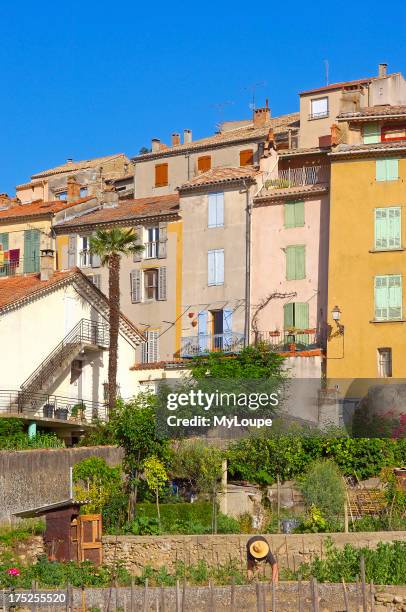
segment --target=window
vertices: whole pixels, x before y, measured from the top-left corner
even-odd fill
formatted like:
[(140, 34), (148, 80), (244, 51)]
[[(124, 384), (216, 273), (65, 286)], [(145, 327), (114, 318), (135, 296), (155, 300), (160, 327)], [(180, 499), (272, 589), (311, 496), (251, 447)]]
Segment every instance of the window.
[(306, 278), (305, 267), (305, 245), (295, 245), (286, 247), (286, 280), (298, 280)]
[(223, 248), (218, 250), (212, 250), (208, 252), (208, 286), (217, 285), (224, 285), (224, 252)]
[(290, 302), (284, 305), (284, 329), (287, 330), (290, 328), (296, 328), (301, 330), (308, 329), (309, 325), (309, 303)]
[(208, 195), (208, 228), (223, 227), (224, 225), (224, 193), (213, 193)]
[(386, 208), (379, 208), (375, 209), (375, 237), (374, 246), (375, 250), (387, 250), (401, 248), (401, 207), (388, 207)]
[(406, 125), (396, 125), (386, 126), (382, 127), (382, 142), (391, 141), (398, 141), (406, 139)]
[(378, 375), (385, 378), (392, 377), (392, 349), (387, 347), (383, 348), (378, 348)]
[(82, 246), (80, 254), (80, 267), (90, 267), (91, 265), (91, 255), (89, 251), (89, 238), (87, 237), (82, 237), (81, 242), (82, 240)]
[(240, 166), (249, 166), (254, 164), (254, 153), (252, 149), (248, 149), (240, 151)]
[(322, 97), (324, 98), (319, 98), (311, 100), (311, 107), (310, 118), (313, 119), (322, 118), (327, 117), (329, 113), (328, 108), (328, 97)]
[(285, 202), (284, 209), (284, 224), (285, 228), (304, 227), (304, 201), (293, 201), (291, 202)]
[(81, 187), (80, 190), (80, 197), (86, 197), (88, 193), (88, 188), (86, 187)]
[(202, 156), (198, 158), (197, 162), (198, 172), (205, 172), (211, 169), (211, 156), (209, 155), (205, 155), (207, 156)]
[(402, 279), (401, 275), (388, 275), (384, 276), (375, 276), (375, 321), (400, 320), (402, 317)]
[(142, 363), (154, 363), (159, 361), (159, 330), (150, 330), (146, 332), (147, 341), (142, 344)]
[(151, 269), (149, 270), (144, 270), (144, 292), (145, 300), (153, 300), (157, 299), (158, 279), (158, 269)]
[(368, 123), (363, 126), (363, 140), (364, 144), (368, 144), (377, 143), (381, 140), (380, 128), (379, 124), (375, 123)]
[(67, 191), (64, 191), (57, 193), (55, 197), (60, 200), (67, 200)]
[(145, 245), (145, 249), (144, 253), (146, 258), (157, 258), (159, 239), (159, 227), (152, 227), (147, 229), (147, 236), (148, 240)]
[(168, 184), (168, 165), (169, 164), (165, 163), (163, 164), (159, 164), (155, 165), (155, 185), (156, 187), (167, 186)]
[(95, 274), (93, 275), (89, 275), (88, 278), (99, 290), (101, 287), (101, 275), (99, 274)]
[(381, 160), (376, 160), (376, 181), (389, 181), (398, 180), (398, 165), (399, 159), (383, 159)]

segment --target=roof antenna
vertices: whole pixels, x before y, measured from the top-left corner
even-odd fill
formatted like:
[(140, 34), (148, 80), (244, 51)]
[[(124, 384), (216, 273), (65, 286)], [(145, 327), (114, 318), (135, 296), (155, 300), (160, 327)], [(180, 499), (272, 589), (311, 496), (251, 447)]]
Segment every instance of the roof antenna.
[(256, 92), (257, 88), (261, 87), (265, 87), (267, 85), (266, 81), (261, 81), (252, 84), (244, 88), (244, 90), (247, 90), (252, 91), (252, 101), (249, 105), (249, 108), (253, 111), (255, 110), (256, 106)]
[(326, 86), (330, 85), (329, 84), (329, 62), (326, 58), (326, 60), (324, 60), (325, 68), (326, 82)]

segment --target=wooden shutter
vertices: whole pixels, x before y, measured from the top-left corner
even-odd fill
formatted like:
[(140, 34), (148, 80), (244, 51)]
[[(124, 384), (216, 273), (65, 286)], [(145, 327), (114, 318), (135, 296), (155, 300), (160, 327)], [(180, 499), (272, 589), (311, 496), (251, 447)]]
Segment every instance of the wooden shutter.
[(141, 270), (133, 270), (130, 275), (131, 297), (132, 303), (137, 303), (141, 301)]
[(72, 267), (76, 266), (77, 260), (77, 236), (75, 235), (69, 235), (68, 240), (68, 268), (72, 268)]
[(101, 266), (101, 260), (99, 255), (94, 253), (92, 253), (91, 256), (91, 267), (93, 268), (97, 268)]
[(215, 252), (215, 284), (218, 285), (222, 285), (224, 282), (224, 250), (218, 250), (216, 251)]
[(199, 173), (200, 172), (205, 172), (211, 169), (211, 158), (210, 154), (205, 156), (201, 156), (199, 157), (197, 163)]
[(220, 192), (216, 194), (216, 219), (217, 227), (223, 227), (224, 225), (224, 192)]
[(156, 363), (159, 359), (159, 352), (158, 348), (159, 338), (159, 332), (155, 330), (147, 331), (146, 335), (148, 340), (142, 344), (142, 363)]
[(209, 251), (208, 254), (208, 285), (215, 285), (216, 278), (215, 273), (215, 251)]
[(296, 246), (295, 252), (296, 266), (296, 280), (305, 279), (306, 275), (305, 266), (305, 246)]
[(363, 143), (368, 144), (376, 143), (380, 142), (381, 138), (380, 128), (378, 123), (368, 123), (363, 126)]
[(389, 310), (388, 295), (388, 276), (375, 276), (375, 320), (384, 320), (388, 319)]
[(386, 249), (388, 246), (388, 239), (387, 232), (388, 220), (387, 216), (388, 209), (384, 208), (376, 208), (375, 211), (375, 243), (374, 248), (378, 250), (382, 249)]
[(286, 257), (286, 280), (296, 280), (296, 247), (292, 246), (288, 246), (285, 251)]
[(232, 317), (233, 311), (230, 309), (223, 309), (223, 331), (224, 333), (228, 333), (232, 331)]
[(220, 227), (224, 226), (224, 192), (215, 193), (209, 194), (208, 199), (208, 228)]
[[(138, 226), (135, 228), (136, 236), (136, 244), (140, 246), (144, 246), (143, 243), (143, 226)], [(138, 262), (142, 260), (142, 252), (138, 253), (133, 253), (133, 260), (134, 262)]]
[[(295, 327), (299, 330), (305, 330), (309, 328), (309, 303), (304, 303), (296, 302), (294, 305), (294, 313)], [(309, 334), (296, 334), (296, 343), (308, 346), (309, 343)]]
[(301, 227), (304, 226), (304, 201), (293, 201), (289, 202), (285, 202), (284, 209), (284, 222), (285, 228)]
[(375, 243), (374, 248), (378, 250), (383, 249), (393, 249), (401, 247), (401, 207), (389, 207), (385, 208), (379, 208), (375, 209)]
[(394, 180), (398, 180), (399, 176), (398, 171), (398, 159), (387, 159), (386, 162), (386, 180), (390, 181)]
[(386, 160), (376, 160), (376, 181), (383, 181), (387, 180), (386, 177)]
[[(0, 233), (0, 242), (2, 252), (10, 250), (9, 249), (9, 234), (7, 233)], [(0, 276), (7, 276), (8, 272), (8, 266), (6, 262), (4, 262), (4, 254), (2, 257), (2, 261), (0, 267)]]
[(252, 149), (248, 149), (240, 151), (240, 166), (246, 166), (253, 165), (254, 163), (254, 153)]
[(389, 248), (401, 248), (401, 207), (390, 207), (388, 210), (388, 244)]
[(168, 164), (166, 163), (162, 163), (164, 164), (159, 164), (155, 165), (155, 186), (158, 187), (163, 186), (167, 186), (168, 184)]
[(158, 295), (157, 299), (161, 301), (163, 301), (167, 300), (167, 268), (165, 267), (160, 267), (158, 270)]
[(294, 303), (291, 302), (284, 305), (284, 330), (294, 327)]
[(166, 258), (167, 256), (167, 222), (160, 222), (159, 225), (159, 231), (158, 254), (158, 258)]
[(305, 267), (305, 245), (286, 246), (286, 280), (300, 280), (306, 278)]
[(204, 353), (207, 349), (208, 343), (207, 333), (208, 311), (202, 311), (198, 313), (198, 343), (199, 351)]
[(39, 272), (40, 242), (40, 234), (39, 230), (24, 230), (24, 273)]

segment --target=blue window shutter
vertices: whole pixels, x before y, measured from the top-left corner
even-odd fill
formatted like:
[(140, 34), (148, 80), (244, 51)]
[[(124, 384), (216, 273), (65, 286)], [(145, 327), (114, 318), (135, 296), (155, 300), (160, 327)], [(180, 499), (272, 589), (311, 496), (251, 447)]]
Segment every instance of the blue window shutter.
[(223, 331), (224, 333), (228, 333), (232, 331), (232, 317), (233, 311), (230, 309), (223, 309)]
[(224, 225), (224, 193), (221, 192), (216, 194), (216, 221), (217, 227), (223, 227)]
[(204, 352), (207, 350), (208, 342), (207, 332), (208, 312), (206, 311), (202, 311), (198, 313), (198, 340), (199, 352)]
[(208, 254), (208, 285), (212, 285), (216, 284), (216, 278), (215, 273), (216, 269), (215, 264), (215, 251), (209, 251)]
[(387, 180), (386, 176), (386, 160), (376, 160), (376, 181), (383, 181)]
[(363, 126), (363, 140), (364, 144), (380, 143), (381, 139), (381, 135), (380, 128), (378, 123), (368, 123)]
[(386, 162), (386, 180), (390, 181), (399, 179), (398, 170), (398, 159), (387, 159)]
[(208, 227), (211, 228), (216, 227), (217, 223), (216, 222), (216, 216), (217, 198), (217, 194), (209, 194), (208, 199)]
[(215, 274), (216, 280), (215, 284), (218, 285), (222, 285), (224, 282), (224, 250), (217, 250), (215, 253), (215, 260), (216, 270)]

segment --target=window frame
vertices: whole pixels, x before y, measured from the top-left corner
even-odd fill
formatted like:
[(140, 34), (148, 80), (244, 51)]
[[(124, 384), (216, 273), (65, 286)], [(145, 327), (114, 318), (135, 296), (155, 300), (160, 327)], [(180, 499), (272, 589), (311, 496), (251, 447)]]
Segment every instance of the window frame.
[[(403, 320), (403, 281), (402, 274), (398, 273), (398, 274), (375, 275), (374, 280), (374, 317), (373, 321), (378, 322), (394, 322)], [(390, 280), (395, 278), (400, 279), (400, 282), (398, 286), (400, 290), (400, 304), (394, 305), (390, 303)], [(385, 278), (387, 283), (386, 286), (386, 306), (378, 307), (377, 290), (381, 287), (378, 287), (378, 279), (382, 279)], [(390, 317), (390, 309), (400, 309), (400, 315), (396, 317)], [(385, 307), (387, 311), (387, 317), (377, 316), (377, 310), (383, 310)], [(397, 286), (393, 284), (392, 288), (397, 288)]]
[[(399, 158), (382, 158), (375, 160), (375, 180), (380, 183), (385, 182), (390, 182), (399, 180)], [(389, 174), (388, 173), (388, 162), (392, 161), (397, 162), (397, 177), (388, 178)], [(385, 178), (378, 178), (378, 174), (381, 174), (378, 172), (379, 164), (385, 162)]]
[[(143, 284), (144, 302), (150, 302), (158, 300), (158, 268), (148, 268), (143, 270)], [(154, 280), (154, 284), (147, 285), (147, 279), (151, 276)], [(151, 298), (148, 291), (152, 290), (152, 296)]]
[[(393, 353), (391, 347), (378, 347), (377, 352), (378, 370), (378, 374), (379, 378), (393, 378)], [(383, 356), (386, 352), (389, 356), (387, 363), (383, 358)], [(388, 367), (388, 373), (386, 373), (385, 367)]]
[[(219, 228), (224, 227), (224, 192), (210, 192), (207, 197), (207, 225), (208, 229)], [(215, 216), (216, 220), (214, 224), (210, 222), (210, 208), (212, 204), (214, 196), (215, 198)], [(219, 213), (219, 203), (221, 203), (220, 214)], [(220, 223), (218, 220), (220, 217)], [(221, 196), (221, 198), (218, 197)]]
[[(327, 96), (321, 96), (319, 97), (310, 99), (310, 108), (309, 119), (313, 120), (316, 119), (321, 119), (329, 117), (329, 97)], [(327, 101), (326, 102), (326, 112), (322, 113), (314, 113), (313, 110), (313, 103), (322, 101), (323, 100)]]
[[(398, 205), (399, 206), (377, 207), (374, 210), (374, 251), (383, 251), (402, 250), (402, 206)], [(377, 246), (377, 215), (378, 211), (385, 211), (387, 214), (387, 221), (388, 223), (389, 211), (399, 211), (399, 242), (397, 246), (390, 246), (389, 243), (390, 237), (388, 233), (386, 237), (388, 244), (387, 246)]]
[[(284, 202), (284, 229), (290, 229), (300, 227), (305, 227), (305, 200), (288, 200)], [(289, 215), (287, 214), (288, 206), (293, 207), (293, 212), (294, 224), (290, 224), (288, 219)], [(300, 215), (296, 215), (297, 205), (301, 204), (300, 205), (301, 211)], [(299, 216), (299, 223), (296, 221)]]

